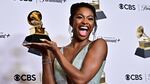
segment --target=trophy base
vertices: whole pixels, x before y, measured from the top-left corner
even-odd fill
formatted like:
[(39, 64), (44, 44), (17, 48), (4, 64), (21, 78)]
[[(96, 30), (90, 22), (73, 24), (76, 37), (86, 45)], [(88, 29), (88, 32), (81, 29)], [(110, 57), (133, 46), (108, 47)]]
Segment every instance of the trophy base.
[(50, 41), (51, 41), (49, 37), (47, 36), (49, 35), (45, 35), (33, 34), (34, 35), (30, 35), (25, 38), (25, 41), (30, 42), (43, 42), (39, 39), (46, 39)]
[[(26, 37), (23, 43), (37, 42), (43, 42), (39, 39), (46, 39), (50, 41), (52, 40), (47, 36), (49, 35), (44, 35), (32, 34), (34, 35), (30, 35)], [(41, 52), (37, 49), (31, 48), (29, 48), (28, 52), (33, 53), (31, 54), (35, 54), (41, 56)]]
[(96, 10), (96, 14), (97, 18), (96, 17), (97, 20), (101, 19), (105, 19), (106, 17), (103, 11), (98, 10), (97, 12)]
[(150, 48), (149, 50), (145, 50), (141, 48), (137, 48), (135, 54), (136, 55), (141, 56), (139, 57), (145, 58), (150, 57)]

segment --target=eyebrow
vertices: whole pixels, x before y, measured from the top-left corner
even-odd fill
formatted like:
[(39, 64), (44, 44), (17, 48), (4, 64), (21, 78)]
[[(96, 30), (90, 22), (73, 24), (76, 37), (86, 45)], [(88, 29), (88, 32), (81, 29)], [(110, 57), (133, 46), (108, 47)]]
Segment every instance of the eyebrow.
[[(79, 13), (79, 14), (74, 15), (76, 16), (80, 15), (83, 16), (85, 15)], [(86, 17), (93, 17), (94, 19), (94, 15), (89, 15)]]

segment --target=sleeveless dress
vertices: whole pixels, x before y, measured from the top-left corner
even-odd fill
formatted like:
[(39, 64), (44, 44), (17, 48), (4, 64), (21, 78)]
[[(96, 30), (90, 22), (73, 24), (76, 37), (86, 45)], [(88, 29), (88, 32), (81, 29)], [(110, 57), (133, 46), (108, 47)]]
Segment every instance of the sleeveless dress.
[[(55, 59), (54, 63), (55, 77), (57, 84), (69, 84), (67, 82), (66, 73), (65, 73), (60, 65), (56, 59)], [(80, 69), (83, 61), (85, 57), (85, 56), (88, 51), (89, 44), (85, 46), (78, 54), (74, 60), (72, 64), (77, 68)], [(88, 83), (89, 84), (99, 84), (100, 83), (101, 75), (102, 75), (105, 63), (105, 61), (104, 61), (101, 67), (97, 73)], [(63, 53), (63, 48), (61, 48), (61, 52)]]

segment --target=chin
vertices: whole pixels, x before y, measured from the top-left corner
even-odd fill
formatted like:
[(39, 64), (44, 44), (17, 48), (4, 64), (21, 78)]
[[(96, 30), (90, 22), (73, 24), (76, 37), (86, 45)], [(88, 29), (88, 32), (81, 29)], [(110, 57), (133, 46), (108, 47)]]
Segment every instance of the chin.
[(80, 37), (79, 39), (82, 41), (87, 40), (89, 40), (89, 37)]

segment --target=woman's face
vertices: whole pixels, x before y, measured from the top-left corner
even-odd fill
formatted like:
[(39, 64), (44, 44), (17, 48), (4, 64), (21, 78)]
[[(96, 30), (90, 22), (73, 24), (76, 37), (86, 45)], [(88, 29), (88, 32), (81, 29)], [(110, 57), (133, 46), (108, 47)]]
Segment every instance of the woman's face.
[(73, 25), (72, 23), (73, 31), (73, 38), (75, 38), (81, 40), (88, 39), (90, 35), (90, 34), (92, 31), (95, 25), (94, 23), (95, 21), (93, 12), (88, 8), (84, 7), (83, 7), (78, 10), (73, 18)]

